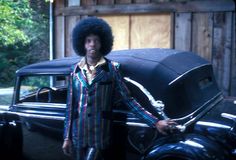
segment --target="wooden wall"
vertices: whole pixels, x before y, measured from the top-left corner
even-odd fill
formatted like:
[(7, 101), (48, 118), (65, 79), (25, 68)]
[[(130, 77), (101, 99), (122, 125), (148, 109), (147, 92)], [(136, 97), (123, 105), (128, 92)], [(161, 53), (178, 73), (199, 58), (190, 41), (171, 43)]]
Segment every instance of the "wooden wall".
[(113, 49), (126, 49), (150, 47), (171, 48), (188, 51), (192, 51), (204, 58), (212, 62), (215, 75), (219, 86), (226, 96), (236, 96), (236, 64), (235, 41), (235, 5), (233, 0), (201, 0), (190, 1), (178, 0), (55, 0), (54, 5), (54, 54), (54, 58), (59, 58), (69, 56), (76, 56), (71, 45), (71, 32), (74, 26), (81, 18), (92, 15), (100, 17), (106, 20), (112, 27), (115, 38)]

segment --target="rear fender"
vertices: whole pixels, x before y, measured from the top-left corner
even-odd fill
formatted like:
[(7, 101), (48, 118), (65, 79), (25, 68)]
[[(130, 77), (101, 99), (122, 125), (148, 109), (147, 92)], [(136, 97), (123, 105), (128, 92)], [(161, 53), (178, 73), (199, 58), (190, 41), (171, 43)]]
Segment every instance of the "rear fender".
[(221, 148), (219, 144), (203, 136), (194, 134), (187, 134), (185, 135), (176, 135), (162, 138), (157, 141), (158, 144), (152, 147), (148, 152), (144, 159), (147, 160), (166, 160), (170, 159), (181, 160), (215, 160), (215, 159), (219, 160), (223, 160), (230, 159), (229, 157), (229, 153), (228, 153), (222, 148)]

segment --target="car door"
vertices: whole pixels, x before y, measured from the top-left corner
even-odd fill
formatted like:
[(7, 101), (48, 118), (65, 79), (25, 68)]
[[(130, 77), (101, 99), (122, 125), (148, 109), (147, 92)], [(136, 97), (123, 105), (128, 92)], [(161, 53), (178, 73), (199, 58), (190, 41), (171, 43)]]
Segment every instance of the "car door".
[(63, 128), (63, 123), (65, 110), (66, 106), (67, 90), (67, 81), (69, 76), (65, 75), (56, 75), (38, 74), (36, 75), (26, 75), (17, 77), (16, 85), (15, 90), (15, 97), (14, 95), (12, 110), (22, 117), (23, 121), (28, 129), (32, 130), (38, 127), (49, 129), (57, 131), (62, 132)]

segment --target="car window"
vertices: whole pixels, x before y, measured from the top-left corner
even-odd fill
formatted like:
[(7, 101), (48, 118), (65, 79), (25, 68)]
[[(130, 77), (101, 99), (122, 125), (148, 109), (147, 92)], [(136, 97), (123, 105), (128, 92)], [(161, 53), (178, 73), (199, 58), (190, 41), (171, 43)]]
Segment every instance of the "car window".
[(20, 84), (19, 101), (22, 102), (35, 102), (54, 103), (66, 103), (66, 100), (68, 77), (64, 75), (54, 75), (56, 76), (48, 75), (41, 75), (39, 76), (27, 76), (21, 77)]

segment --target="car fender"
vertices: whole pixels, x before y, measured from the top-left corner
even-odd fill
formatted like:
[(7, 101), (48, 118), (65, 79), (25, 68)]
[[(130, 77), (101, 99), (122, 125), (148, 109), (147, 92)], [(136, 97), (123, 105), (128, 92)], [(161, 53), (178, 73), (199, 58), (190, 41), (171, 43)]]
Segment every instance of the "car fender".
[(17, 159), (21, 157), (22, 156), (23, 142), (22, 126), (21, 123), (19, 116), (17, 114), (13, 114), (10, 112), (0, 113), (0, 154), (2, 155), (6, 155), (8, 158), (10, 155), (10, 159)]
[(208, 138), (201, 135), (193, 134), (181, 134), (179, 135), (174, 135), (165, 137), (158, 139), (156, 145), (155, 145), (148, 151), (146, 155), (143, 159), (146, 160), (166, 160), (170, 159), (181, 160), (215, 160), (215, 159), (219, 160), (223, 160), (230, 159), (228, 154), (219, 144)]

